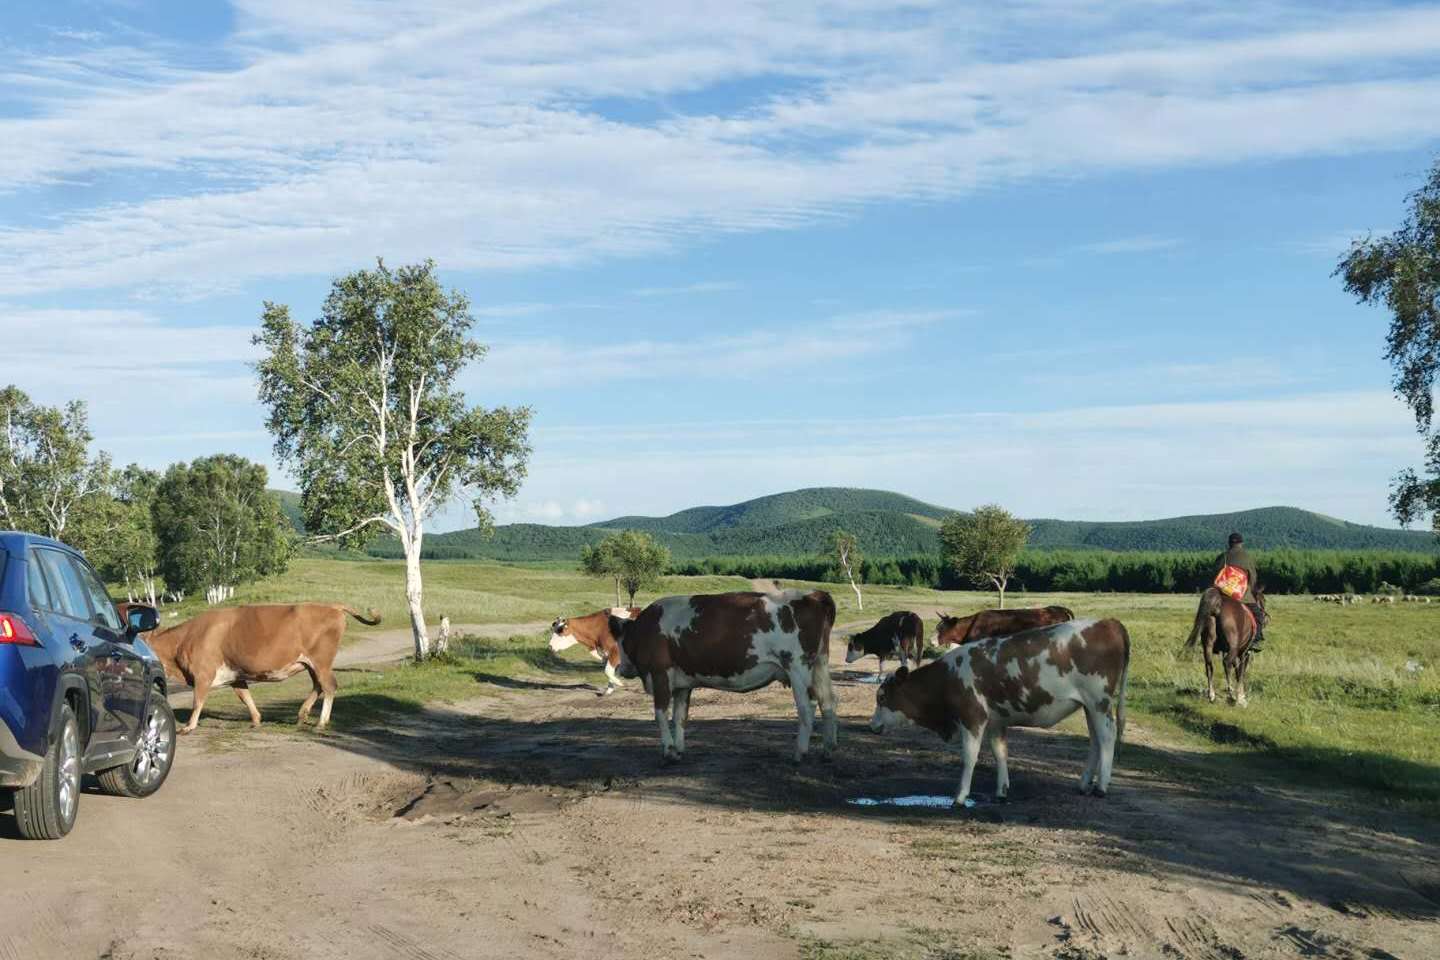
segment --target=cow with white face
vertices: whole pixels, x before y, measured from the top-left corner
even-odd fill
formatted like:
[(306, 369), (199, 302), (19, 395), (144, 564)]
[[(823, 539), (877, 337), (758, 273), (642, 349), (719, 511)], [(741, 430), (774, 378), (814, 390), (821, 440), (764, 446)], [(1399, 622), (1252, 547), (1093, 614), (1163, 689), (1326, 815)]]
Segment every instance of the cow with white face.
[(779, 680), (792, 688), (799, 720), (795, 757), (798, 762), (807, 752), (815, 721), (812, 699), (818, 701), (823, 717), (823, 743), (828, 752), (836, 742), (835, 700), (828, 665), (830, 635), (837, 609), (829, 593), (793, 590), (779, 593), (739, 593), (668, 597), (652, 603), (633, 619), (610, 618), (610, 631), (619, 641), (622, 677), (642, 677), (646, 690), (652, 694), (664, 760), (678, 760), (685, 750), (684, 731), (692, 689), (700, 687), (748, 693)]
[(620, 663), (619, 645), (609, 626), (611, 617), (629, 620), (640, 614), (641, 608), (614, 607), (576, 618), (559, 618), (553, 622), (549, 645), (551, 652), (558, 653), (578, 644), (586, 648), (592, 657), (603, 662), (608, 684), (600, 696), (604, 696), (623, 686), (618, 674)]
[(996, 798), (1003, 800), (1009, 791), (1005, 730), (1011, 726), (1050, 727), (1083, 708), (1090, 734), (1090, 754), (1080, 782), (1081, 792), (1103, 797), (1109, 787), (1115, 750), (1123, 734), (1130, 645), (1127, 630), (1117, 619), (1097, 621), (1074, 621), (956, 646), (938, 660), (911, 672), (903, 666), (880, 686), (871, 726), (877, 733), (914, 724), (932, 730), (948, 741), (959, 735), (963, 769), (954, 804), (965, 807), (982, 741), (989, 741), (997, 767)]

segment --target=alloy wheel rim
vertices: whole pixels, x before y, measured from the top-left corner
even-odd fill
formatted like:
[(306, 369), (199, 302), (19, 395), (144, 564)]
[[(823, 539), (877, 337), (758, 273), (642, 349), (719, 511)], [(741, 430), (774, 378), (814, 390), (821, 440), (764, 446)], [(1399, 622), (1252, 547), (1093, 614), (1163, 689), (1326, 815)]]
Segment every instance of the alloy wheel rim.
[(73, 818), (78, 802), (80, 779), (80, 768), (78, 734), (74, 725), (70, 724), (65, 727), (61, 738), (59, 764), (59, 804), (62, 817), (66, 822)]
[(153, 707), (147, 715), (144, 731), (135, 759), (132, 772), (141, 785), (147, 787), (153, 785), (168, 767), (171, 746), (169, 734), (169, 721), (164, 712), (157, 707)]

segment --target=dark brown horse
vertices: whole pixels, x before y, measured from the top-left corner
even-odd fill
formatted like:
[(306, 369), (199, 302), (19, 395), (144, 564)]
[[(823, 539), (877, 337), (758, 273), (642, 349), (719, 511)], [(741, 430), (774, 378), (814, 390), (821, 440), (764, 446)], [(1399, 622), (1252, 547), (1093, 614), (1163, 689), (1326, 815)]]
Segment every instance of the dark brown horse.
[[(1212, 654), (1223, 654), (1227, 692), (1232, 702), (1241, 707), (1248, 705), (1244, 679), (1250, 656), (1250, 648), (1257, 632), (1257, 625), (1244, 604), (1211, 587), (1202, 594), (1192, 630), (1186, 642), (1186, 647), (1192, 647), (1201, 640), (1207, 679), (1207, 698), (1213, 703), (1216, 699)], [(1257, 586), (1253, 591), (1259, 611), (1260, 627), (1269, 621), (1265, 606), (1263, 587)]]

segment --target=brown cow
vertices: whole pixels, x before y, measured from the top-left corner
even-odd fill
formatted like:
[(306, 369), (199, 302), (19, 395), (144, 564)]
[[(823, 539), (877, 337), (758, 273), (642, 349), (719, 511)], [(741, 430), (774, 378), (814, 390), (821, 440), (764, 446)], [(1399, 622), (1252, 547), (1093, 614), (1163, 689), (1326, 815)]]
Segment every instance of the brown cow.
[(146, 639), (172, 677), (183, 678), (194, 689), (194, 706), (182, 734), (194, 731), (211, 687), (231, 685), (250, 713), (253, 727), (262, 719), (247, 687), (250, 682), (280, 682), (306, 669), (314, 687), (299, 710), (297, 722), (305, 723), (318, 696), (324, 696), (319, 728), (327, 726), (337, 685), (332, 666), (346, 626), (346, 614), (371, 627), (381, 622), (373, 610), (368, 618), (342, 604), (307, 603), (286, 605), (252, 605), (209, 610), (180, 625), (148, 635)]
[[(837, 607), (828, 592), (793, 590), (775, 594), (753, 592), (669, 597), (654, 601), (634, 619), (610, 618), (610, 631), (620, 641), (622, 677), (642, 677), (647, 692), (652, 693), (664, 760), (678, 760), (684, 753), (684, 728), (693, 687), (749, 692), (778, 680), (792, 687), (799, 720), (796, 748), (797, 763), (807, 753), (814, 724), (813, 698), (819, 702), (824, 721), (823, 740), (827, 752), (836, 742), (835, 699), (828, 666), (829, 641)], [(673, 719), (666, 718), (673, 703)]]
[(1207, 682), (1207, 696), (1210, 703), (1215, 701), (1213, 653), (1222, 653), (1228, 695), (1234, 704), (1243, 708), (1248, 705), (1244, 679), (1250, 658), (1250, 648), (1258, 630), (1270, 619), (1266, 611), (1263, 586), (1256, 585), (1253, 592), (1262, 620), (1258, 626), (1245, 605), (1211, 586), (1202, 593), (1193, 627), (1186, 641), (1186, 647), (1193, 647), (1201, 639)]
[(620, 665), (619, 643), (609, 629), (609, 617), (614, 616), (624, 619), (633, 619), (639, 615), (642, 608), (613, 607), (578, 618), (558, 618), (553, 622), (549, 645), (551, 651), (557, 653), (577, 644), (586, 648), (594, 658), (603, 662), (608, 684), (601, 696), (607, 695), (623, 686), (617, 671)]
[(941, 612), (936, 635), (936, 644), (941, 647), (971, 642), (988, 637), (1005, 636), (1026, 630), (1076, 619), (1068, 607), (1053, 605), (1047, 607), (1008, 610), (1002, 609), (983, 610), (965, 617), (951, 617)]
[(997, 766), (996, 798), (1004, 800), (1010, 790), (1005, 732), (1009, 726), (1052, 727), (1079, 709), (1084, 709), (1090, 733), (1090, 755), (1079, 785), (1082, 792), (1104, 796), (1109, 787), (1115, 749), (1123, 735), (1130, 645), (1127, 629), (1117, 620), (1063, 623), (954, 647), (937, 660), (912, 672), (903, 666), (884, 681), (878, 690), (871, 728), (879, 732), (914, 724), (934, 731), (947, 741), (960, 735), (963, 770), (954, 803), (965, 807), (982, 741), (989, 741)]

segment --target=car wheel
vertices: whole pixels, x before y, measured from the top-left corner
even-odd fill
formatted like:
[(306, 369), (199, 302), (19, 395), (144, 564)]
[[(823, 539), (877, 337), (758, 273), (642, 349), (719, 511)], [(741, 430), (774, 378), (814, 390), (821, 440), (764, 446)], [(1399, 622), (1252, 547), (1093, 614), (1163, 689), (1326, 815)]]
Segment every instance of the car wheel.
[(107, 794), (137, 798), (147, 797), (158, 791), (168, 776), (174, 761), (176, 742), (176, 725), (173, 712), (166, 698), (157, 691), (152, 693), (146, 708), (134, 757), (130, 762), (98, 772), (97, 777), (101, 790)]
[(81, 786), (81, 754), (78, 722), (71, 707), (67, 704), (61, 707), (59, 728), (56, 737), (46, 754), (40, 775), (30, 786), (14, 790), (13, 796), (14, 813), (19, 833), (27, 839), (60, 839), (69, 833), (75, 823)]

